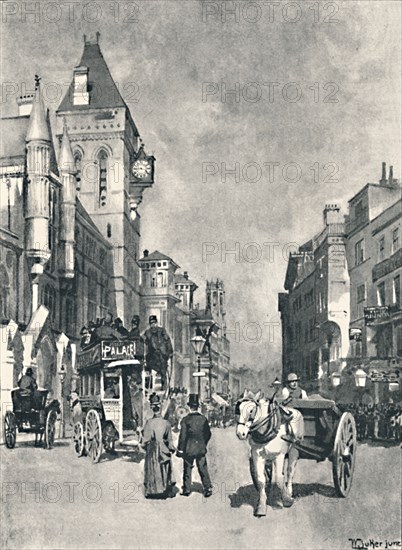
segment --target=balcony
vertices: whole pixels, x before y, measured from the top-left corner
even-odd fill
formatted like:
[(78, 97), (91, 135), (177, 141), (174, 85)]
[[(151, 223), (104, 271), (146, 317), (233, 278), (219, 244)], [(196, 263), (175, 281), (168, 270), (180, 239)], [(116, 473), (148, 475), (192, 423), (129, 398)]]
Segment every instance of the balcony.
[(397, 252), (390, 257), (375, 265), (372, 272), (372, 277), (373, 283), (379, 279), (401, 267), (402, 267), (402, 247)]

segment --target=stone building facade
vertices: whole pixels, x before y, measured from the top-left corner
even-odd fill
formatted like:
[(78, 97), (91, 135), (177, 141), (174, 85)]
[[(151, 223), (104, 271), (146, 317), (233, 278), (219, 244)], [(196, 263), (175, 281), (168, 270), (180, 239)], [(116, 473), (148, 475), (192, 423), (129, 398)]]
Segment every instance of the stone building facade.
[(81, 327), (104, 316), (107, 310), (127, 322), (140, 308), (138, 249), (140, 226), (139, 206), (144, 190), (153, 184), (155, 158), (147, 154), (129, 110), (114, 82), (100, 50), (98, 34), (95, 41), (84, 40), (84, 50), (79, 67), (74, 70), (73, 82), (56, 114), (57, 125), (55, 142), (48, 111), (44, 103), (39, 76), (35, 81), (35, 94), (18, 99), (19, 116), (3, 118), (0, 154), (0, 216), (0, 290), (2, 410), (10, 405), (10, 389), (15, 386), (23, 368), (32, 367), (39, 384), (63, 401), (74, 385), (75, 360)]
[(284, 379), (289, 372), (297, 372), (306, 388), (310, 390), (317, 389), (327, 384), (333, 372), (346, 363), (349, 344), (349, 276), (347, 268), (345, 247), (346, 243), (345, 227), (339, 206), (335, 205), (327, 205), (323, 211), (324, 228), (318, 235), (300, 247), (296, 253), (290, 255), (285, 282), (286, 293), (279, 293), (279, 307), (282, 323), (283, 373)]

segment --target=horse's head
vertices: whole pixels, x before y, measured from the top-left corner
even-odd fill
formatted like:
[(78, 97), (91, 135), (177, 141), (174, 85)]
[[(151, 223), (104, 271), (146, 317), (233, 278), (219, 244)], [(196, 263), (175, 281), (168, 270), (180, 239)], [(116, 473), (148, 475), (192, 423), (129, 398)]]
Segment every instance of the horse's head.
[(245, 440), (249, 433), (250, 428), (255, 418), (258, 406), (258, 403), (262, 395), (260, 391), (254, 394), (252, 392), (246, 391), (241, 399), (236, 403), (235, 412), (235, 418), (237, 423), (236, 434), (240, 440)]

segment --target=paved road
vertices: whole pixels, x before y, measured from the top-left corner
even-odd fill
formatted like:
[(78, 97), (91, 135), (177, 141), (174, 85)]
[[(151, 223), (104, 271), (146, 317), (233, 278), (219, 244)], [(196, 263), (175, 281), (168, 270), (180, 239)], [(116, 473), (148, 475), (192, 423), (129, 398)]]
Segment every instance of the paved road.
[[(51, 451), (33, 447), (32, 441), (17, 441), (17, 447), (11, 451), (0, 446), (2, 474), (2, 549), (27, 548), (117, 548), (262, 549), (352, 549), (351, 538), (359, 538), (366, 542), (372, 539), (383, 544), (378, 548), (386, 549), (386, 542), (400, 541), (401, 496), (401, 450), (396, 446), (387, 448), (365, 444), (359, 446), (353, 489), (347, 499), (336, 499), (332, 486), (331, 464), (303, 460), (298, 463), (295, 488), (298, 497), (291, 510), (269, 506), (267, 517), (258, 519), (252, 516), (256, 497), (248, 472), (247, 443), (238, 441), (233, 429), (214, 429), (209, 454), (210, 471), (215, 484), (215, 494), (208, 500), (202, 497), (198, 474), (194, 475), (194, 493), (188, 498), (179, 495), (167, 501), (145, 501), (142, 492), (143, 461), (134, 455), (121, 452), (117, 458), (105, 458), (97, 465), (92, 465), (88, 458), (76, 458), (68, 441), (62, 441)], [(181, 461), (175, 457), (174, 467), (180, 488)]]

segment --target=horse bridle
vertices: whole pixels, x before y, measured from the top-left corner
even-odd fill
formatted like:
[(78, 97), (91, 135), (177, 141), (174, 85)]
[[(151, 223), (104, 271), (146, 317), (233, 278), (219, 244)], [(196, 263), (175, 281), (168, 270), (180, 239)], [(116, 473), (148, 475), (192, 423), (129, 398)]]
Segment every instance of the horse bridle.
[[(246, 422), (237, 422), (238, 425), (242, 425), (248, 427), (250, 433), (255, 431), (259, 429), (269, 422), (275, 414), (276, 412), (276, 408), (274, 407), (272, 411), (265, 417), (254, 425), (252, 423), (255, 418), (256, 413), (258, 405), (258, 402), (254, 400), (248, 399), (247, 399), (243, 401), (253, 402), (256, 406), (256, 408), (253, 416), (250, 415), (249, 420)], [(269, 402), (273, 403), (273, 401)]]
[(243, 425), (248, 427), (250, 433), (258, 430), (270, 421), (276, 413), (278, 409), (283, 413), (285, 413), (285, 418), (289, 413), (283, 408), (292, 401), (291, 396), (281, 403), (276, 402), (274, 398), (270, 400), (270, 404), (274, 405), (271, 412), (264, 418), (255, 424), (253, 425), (252, 423), (255, 418), (256, 410), (257, 412), (258, 402), (255, 400), (249, 399), (245, 399), (245, 401), (253, 402), (256, 406), (254, 414), (247, 422), (237, 422), (238, 425)]

